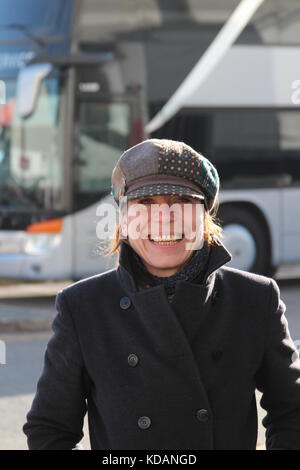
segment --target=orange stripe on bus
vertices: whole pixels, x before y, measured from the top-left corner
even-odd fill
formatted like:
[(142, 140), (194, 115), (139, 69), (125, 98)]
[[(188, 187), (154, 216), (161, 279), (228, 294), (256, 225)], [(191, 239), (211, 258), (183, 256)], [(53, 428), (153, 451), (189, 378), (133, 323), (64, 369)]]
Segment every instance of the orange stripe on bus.
[(63, 220), (60, 218), (58, 219), (53, 219), (45, 221), (38, 222), (32, 224), (27, 227), (26, 231), (32, 233), (57, 233), (61, 232)]

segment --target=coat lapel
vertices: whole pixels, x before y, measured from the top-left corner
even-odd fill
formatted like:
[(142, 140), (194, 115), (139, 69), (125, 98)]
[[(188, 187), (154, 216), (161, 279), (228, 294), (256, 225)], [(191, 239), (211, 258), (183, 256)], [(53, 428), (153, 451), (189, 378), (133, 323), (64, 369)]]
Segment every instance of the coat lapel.
[(184, 331), (190, 345), (197, 333), (201, 328), (201, 326), (205, 321), (211, 302), (211, 293), (214, 287), (215, 278), (212, 278), (208, 285), (198, 285), (182, 281), (177, 285), (172, 307)]
[(184, 281), (178, 282), (174, 299), (175, 308), (170, 305), (163, 285), (161, 285), (138, 291), (134, 279), (130, 257), (131, 246), (122, 243), (117, 274), (126, 293), (131, 299), (134, 307), (132, 312), (135, 329), (134, 333), (139, 336), (139, 342), (143, 338), (143, 351), (151, 351), (158, 356), (159, 363), (178, 368), (182, 373), (182, 380), (192, 379), (193, 383), (198, 391), (199, 396), (203, 397), (205, 403), (209, 403), (207, 394), (201, 374), (190, 343), (201, 326), (203, 319), (208, 313), (211, 295), (215, 285), (215, 270), (223, 264), (231, 259), (231, 255), (223, 246), (212, 249), (202, 286)]
[(217, 246), (217, 245), (212, 246), (208, 266), (202, 284), (195, 282), (179, 281), (176, 287), (175, 295), (172, 303), (172, 307), (176, 314), (190, 344), (191, 344), (200, 331), (204, 334), (204, 326), (212, 304), (212, 299), (218, 288), (216, 285), (216, 270), (232, 259), (230, 252), (223, 245)]
[(224, 245), (212, 245), (207, 267), (202, 284), (185, 281), (178, 281), (173, 302), (169, 304), (164, 287), (161, 285), (138, 291), (134, 278), (134, 260), (132, 256), (132, 249), (126, 242), (121, 244), (118, 272), (121, 282), (132, 302), (143, 326), (148, 335), (149, 342), (158, 354), (165, 357), (175, 357), (192, 354), (190, 345), (205, 321), (211, 305), (212, 294), (215, 287), (215, 274), (217, 269), (233, 258)]

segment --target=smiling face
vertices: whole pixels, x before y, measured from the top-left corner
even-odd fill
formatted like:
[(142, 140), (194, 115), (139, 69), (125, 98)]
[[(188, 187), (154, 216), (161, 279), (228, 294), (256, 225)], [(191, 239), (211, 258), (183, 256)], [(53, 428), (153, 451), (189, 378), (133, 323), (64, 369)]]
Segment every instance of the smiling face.
[(204, 208), (203, 201), (189, 196), (167, 195), (159, 195), (155, 196), (147, 196), (127, 201), (127, 214), (122, 220), (121, 225), (122, 233), (128, 235), (128, 242), (131, 246), (140, 256), (149, 272), (158, 276), (167, 277), (181, 270), (189, 260), (195, 249), (201, 248), (203, 244), (203, 232)]

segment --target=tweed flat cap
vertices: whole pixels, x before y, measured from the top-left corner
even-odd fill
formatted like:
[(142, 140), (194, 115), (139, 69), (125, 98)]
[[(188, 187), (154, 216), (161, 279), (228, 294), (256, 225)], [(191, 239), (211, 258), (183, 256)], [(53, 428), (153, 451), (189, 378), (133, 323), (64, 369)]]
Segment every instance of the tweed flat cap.
[(211, 211), (214, 206), (219, 189), (219, 177), (216, 169), (208, 159), (183, 142), (164, 139), (148, 139), (126, 150), (119, 158), (112, 173), (112, 180), (111, 193), (118, 204), (120, 196), (127, 196), (128, 200), (144, 196), (168, 194), (188, 195), (204, 200), (206, 210)]

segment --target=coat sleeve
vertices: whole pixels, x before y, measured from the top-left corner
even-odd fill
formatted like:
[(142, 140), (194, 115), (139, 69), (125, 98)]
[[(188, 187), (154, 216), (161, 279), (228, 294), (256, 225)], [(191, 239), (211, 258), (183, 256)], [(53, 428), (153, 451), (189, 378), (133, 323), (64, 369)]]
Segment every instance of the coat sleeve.
[(263, 418), (262, 423), (266, 429), (266, 450), (300, 450), (300, 364), (299, 355), (295, 345), (291, 338), (288, 326), (288, 322), (285, 315), (286, 306), (280, 297), (280, 291), (277, 283), (271, 278), (270, 287), (270, 296), (264, 354), (261, 365), (256, 375), (256, 387), (262, 394), (260, 404), (267, 411), (267, 415)]
[(53, 334), (46, 348), (43, 370), (38, 382), (35, 396), (30, 409), (26, 416), (27, 420), (23, 427), (23, 432), (27, 435), (28, 449), (73, 449), (83, 436), (83, 424), (84, 416), (87, 410), (86, 400), (86, 381), (84, 375), (84, 367), (79, 344), (70, 311), (68, 309), (65, 295), (62, 291), (57, 294), (55, 305), (57, 313), (52, 323)]

